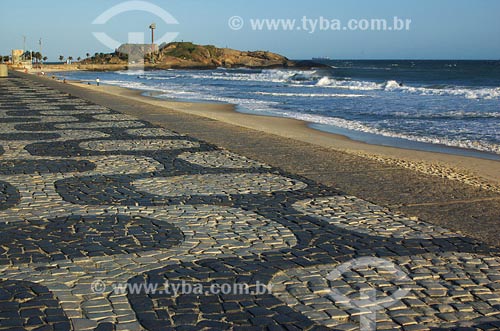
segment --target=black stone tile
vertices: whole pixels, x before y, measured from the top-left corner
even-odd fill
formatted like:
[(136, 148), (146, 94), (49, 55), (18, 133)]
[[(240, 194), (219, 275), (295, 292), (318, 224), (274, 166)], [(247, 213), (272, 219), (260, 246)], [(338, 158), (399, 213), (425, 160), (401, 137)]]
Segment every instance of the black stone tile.
[[(31, 330), (38, 329), (54, 329), (54, 325), (64, 325), (69, 326), (69, 320), (52, 293), (45, 287), (38, 284), (22, 281), (0, 280), (0, 292), (3, 293), (3, 299), (0, 300), (0, 311), (3, 313), (0, 316), (0, 330), (6, 330), (27, 329)], [(32, 306), (38, 308), (23, 308)], [(9, 298), (6, 297), (6, 293), (10, 294)], [(36, 292), (32, 289), (36, 287)]]
[[(33, 141), (50, 140), (60, 138), (60, 135), (56, 133), (32, 133), (20, 132), (18, 133), (0, 133), (0, 140), (7, 140), (7, 141), (11, 140), (16, 141), (14, 140), (23, 141)], [(0, 151), (0, 155), (2, 154)], [(0, 149), (1, 151), (1, 146)]]
[(10, 208), (20, 202), (20, 194), (18, 190), (13, 186), (10, 184), (6, 182), (0, 181), (0, 210), (5, 210)]
[(55, 173), (78, 172), (90, 171), (95, 169), (95, 165), (89, 161), (63, 160), (0, 160), (0, 175), (30, 174), (41, 173)]
[[(86, 216), (72, 215), (74, 216), (44, 221), (40, 220), (20, 222), (5, 224), (0, 222), (0, 230), (3, 234), (0, 238), (0, 245), (6, 248), (0, 255), (12, 263), (27, 263), (31, 261), (46, 262), (86, 256), (97, 256), (132, 253), (162, 248), (166, 249), (177, 245), (183, 240), (183, 236), (179, 229), (165, 222), (143, 218), (132, 218), (125, 216)], [(23, 254), (18, 254), (21, 250)]]

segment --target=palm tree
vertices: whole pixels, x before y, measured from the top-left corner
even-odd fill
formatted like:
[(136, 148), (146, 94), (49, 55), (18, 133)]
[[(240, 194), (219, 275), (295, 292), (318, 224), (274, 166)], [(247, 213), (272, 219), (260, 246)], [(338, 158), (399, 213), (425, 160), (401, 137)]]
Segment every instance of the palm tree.
[(48, 59), (48, 57), (46, 56), (45, 57), (44, 55), (43, 60), (45, 63)]
[(86, 53), (86, 57), (89, 58), (91, 54), (90, 53)]
[(59, 58), (60, 61), (63, 62), (65, 57), (62, 55), (60, 55)]
[(81, 61), (81, 57), (78, 57), (77, 60), (79, 63)]
[(33, 54), (33, 59), (35, 59), (37, 63), (41, 61), (43, 57), (41, 53), (40, 52), (36, 52), (34, 53)]

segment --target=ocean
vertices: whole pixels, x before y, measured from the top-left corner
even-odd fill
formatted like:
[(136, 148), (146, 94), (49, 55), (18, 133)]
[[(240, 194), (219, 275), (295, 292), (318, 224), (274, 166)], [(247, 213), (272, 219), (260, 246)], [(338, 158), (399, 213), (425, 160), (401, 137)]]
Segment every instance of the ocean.
[(156, 92), (155, 97), (168, 99), (230, 103), (236, 105), (238, 111), (255, 114), (286, 117), (307, 121), (315, 129), (341, 134), (353, 139), (375, 144), (472, 156), (500, 160), (500, 61), (334, 61), (324, 60), (325, 67), (311, 70), (257, 69), (173, 70), (104, 72), (68, 72), (58, 75), (65, 78), (93, 82), (98, 75), (102, 83)]

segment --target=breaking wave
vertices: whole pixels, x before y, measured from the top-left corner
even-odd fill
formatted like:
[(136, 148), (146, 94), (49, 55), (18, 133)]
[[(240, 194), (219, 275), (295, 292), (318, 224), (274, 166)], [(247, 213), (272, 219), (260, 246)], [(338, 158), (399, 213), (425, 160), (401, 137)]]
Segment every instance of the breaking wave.
[(340, 80), (329, 77), (323, 77), (314, 85), (317, 87), (326, 87), (340, 89), (363, 91), (370, 91), (377, 90), (389, 92), (398, 92), (426, 96), (460, 96), (469, 99), (484, 99), (488, 100), (500, 98), (500, 87), (494, 88), (474, 88), (457, 86), (441, 87), (421, 87), (407, 86), (402, 83), (392, 80), (383, 83), (379, 83), (366, 81), (344, 80)]

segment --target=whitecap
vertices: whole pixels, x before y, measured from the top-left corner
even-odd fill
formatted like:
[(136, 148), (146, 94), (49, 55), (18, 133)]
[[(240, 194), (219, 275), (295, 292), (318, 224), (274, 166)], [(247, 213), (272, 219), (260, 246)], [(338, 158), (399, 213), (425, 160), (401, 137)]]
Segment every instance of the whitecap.
[(369, 97), (368, 95), (356, 94), (350, 94), (328, 93), (291, 93), (269, 92), (254, 92), (254, 94), (262, 95), (267, 96), (274, 96), (293, 97), (297, 97), (320, 98), (350, 98)]
[(499, 98), (500, 96), (500, 87), (494, 88), (475, 88), (458, 86), (454, 87), (435, 88), (423, 87), (417, 87), (401, 85), (397, 82), (392, 80), (385, 83), (385, 91), (391, 92), (395, 91), (412, 94), (422, 95), (427, 96), (427, 95), (444, 96), (460, 96), (464, 97), (468, 99), (487, 99), (487, 100)]
[(382, 88), (381, 84), (378, 84), (374, 82), (363, 81), (347, 80), (339, 80), (329, 77), (325, 76), (318, 80), (315, 86), (320, 87), (326, 87), (340, 89), (355, 90), (366, 91), (377, 90), (381, 90)]

